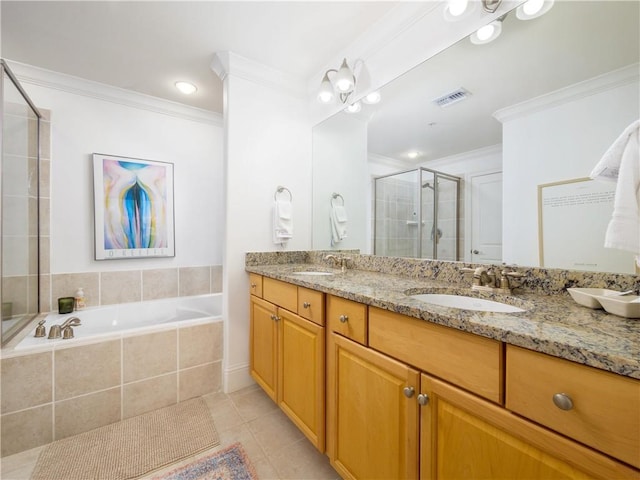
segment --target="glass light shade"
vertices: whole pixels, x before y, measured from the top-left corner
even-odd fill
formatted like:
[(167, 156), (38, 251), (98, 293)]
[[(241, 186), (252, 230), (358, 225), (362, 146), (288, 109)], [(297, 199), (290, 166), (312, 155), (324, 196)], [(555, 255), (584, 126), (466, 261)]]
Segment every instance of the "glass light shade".
[(322, 103), (328, 103), (332, 101), (334, 97), (333, 87), (328, 77), (328, 71), (322, 80), (318, 94), (318, 100)]
[(334, 80), (336, 89), (341, 92), (346, 93), (353, 91), (355, 84), (355, 78), (351, 70), (347, 64), (346, 59), (344, 59), (342, 64), (336, 75)]
[(344, 109), (349, 113), (355, 113), (360, 112), (362, 107), (360, 102), (356, 102), (354, 103), (349, 105)]
[(470, 41), (475, 44), (479, 45), (488, 43), (496, 39), (500, 35), (502, 28), (502, 21), (496, 20), (482, 27), (475, 32), (470, 36)]
[(445, 20), (451, 22), (455, 22), (463, 19), (468, 17), (475, 8), (476, 4), (480, 2), (477, 1), (463, 0), (449, 0), (446, 5), (443, 12)]
[(362, 100), (364, 103), (369, 104), (375, 104), (379, 103), (381, 99), (381, 95), (379, 91), (373, 91), (366, 95)]
[(521, 20), (528, 20), (540, 17), (549, 11), (552, 7), (554, 3), (554, 0), (529, 0), (521, 5), (516, 9), (516, 17)]
[(449, 0), (447, 8), (448, 8), (449, 12), (452, 16), (457, 17), (463, 14), (467, 8), (468, 4), (468, 0)]
[(182, 92), (184, 94), (189, 95), (197, 91), (197, 87), (193, 84), (189, 82), (181, 81), (179, 81), (175, 83), (176, 88)]

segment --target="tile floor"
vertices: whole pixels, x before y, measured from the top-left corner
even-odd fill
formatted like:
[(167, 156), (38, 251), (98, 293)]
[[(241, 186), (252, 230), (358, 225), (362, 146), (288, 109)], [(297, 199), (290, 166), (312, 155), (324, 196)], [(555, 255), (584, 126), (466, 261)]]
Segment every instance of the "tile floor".
[[(253, 464), (261, 480), (276, 479), (341, 479), (330, 465), (327, 457), (316, 450), (278, 407), (257, 385), (256, 385), (230, 394), (218, 393), (204, 396), (210, 407), (221, 442), (220, 446), (170, 466), (145, 478), (150, 478), (164, 471), (170, 471), (183, 464), (190, 463), (194, 458), (207, 455), (214, 451), (240, 441)], [(0, 477), (4, 480), (28, 480), (34, 467), (39, 454), (44, 447), (40, 447), (10, 456), (1, 459), (1, 468)]]

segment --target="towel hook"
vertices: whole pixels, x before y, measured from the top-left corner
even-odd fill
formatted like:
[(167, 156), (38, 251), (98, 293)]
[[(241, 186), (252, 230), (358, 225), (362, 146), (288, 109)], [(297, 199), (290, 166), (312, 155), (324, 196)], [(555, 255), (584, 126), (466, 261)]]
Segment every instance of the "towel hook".
[(344, 206), (344, 199), (341, 194), (337, 193), (333, 192), (335, 193), (332, 193), (331, 199), (330, 201), (332, 206), (336, 206), (333, 201), (339, 198), (342, 201), (341, 206)]
[(285, 191), (289, 194), (289, 200), (292, 201), (292, 195), (291, 191), (287, 188), (283, 186), (278, 186), (275, 193), (274, 194), (274, 200), (277, 200), (277, 195)]

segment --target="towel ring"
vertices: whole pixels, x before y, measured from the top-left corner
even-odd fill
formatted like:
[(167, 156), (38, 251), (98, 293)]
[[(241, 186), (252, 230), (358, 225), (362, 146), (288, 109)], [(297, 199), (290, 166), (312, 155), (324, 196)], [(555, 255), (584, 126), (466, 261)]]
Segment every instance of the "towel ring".
[(274, 194), (274, 200), (277, 200), (277, 195), (285, 191), (289, 194), (289, 200), (292, 201), (292, 195), (291, 191), (287, 188), (282, 186), (278, 186), (275, 193)]
[(332, 206), (337, 206), (334, 204), (334, 200), (338, 199), (338, 198), (343, 202), (339, 205), (344, 206), (344, 198), (338, 193), (333, 193), (331, 197), (332, 197), (330, 201)]

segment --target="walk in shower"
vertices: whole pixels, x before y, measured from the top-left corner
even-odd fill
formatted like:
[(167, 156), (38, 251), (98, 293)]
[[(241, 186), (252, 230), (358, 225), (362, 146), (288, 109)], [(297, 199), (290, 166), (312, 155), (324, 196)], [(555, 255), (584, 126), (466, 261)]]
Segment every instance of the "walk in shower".
[(374, 181), (374, 254), (378, 255), (447, 260), (455, 261), (459, 259), (459, 228), (460, 210), (459, 206), (460, 178), (421, 167), (415, 169), (378, 177)]

